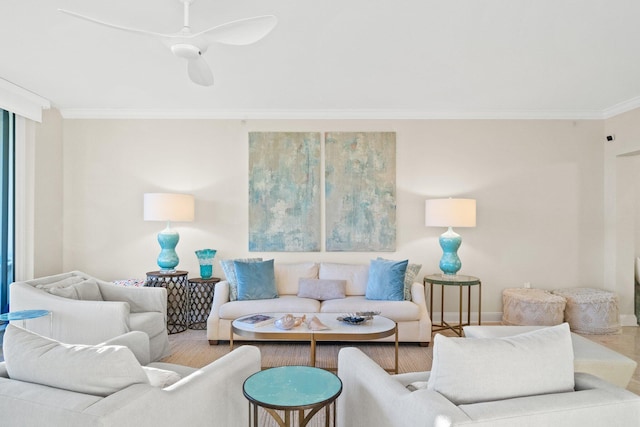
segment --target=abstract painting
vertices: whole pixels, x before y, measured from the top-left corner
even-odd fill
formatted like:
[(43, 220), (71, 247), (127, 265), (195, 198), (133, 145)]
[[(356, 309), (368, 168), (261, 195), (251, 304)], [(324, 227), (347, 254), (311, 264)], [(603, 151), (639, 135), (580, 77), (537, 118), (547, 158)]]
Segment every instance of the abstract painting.
[(321, 241), (321, 197), (320, 193), (321, 153), (320, 133), (310, 132), (249, 132), (249, 251), (304, 252), (320, 251)]
[(325, 200), (326, 222), (326, 251), (395, 251), (396, 239), (396, 143), (395, 132), (327, 132), (325, 136)]

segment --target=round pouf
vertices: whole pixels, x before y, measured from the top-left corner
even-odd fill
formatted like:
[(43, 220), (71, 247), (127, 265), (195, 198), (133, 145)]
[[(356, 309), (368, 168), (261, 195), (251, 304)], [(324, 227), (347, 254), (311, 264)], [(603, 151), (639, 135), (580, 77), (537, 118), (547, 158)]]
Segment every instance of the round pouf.
[(563, 323), (566, 300), (560, 296), (554, 295), (548, 291), (539, 289), (521, 288), (510, 288), (503, 291), (503, 313), (502, 324), (519, 326), (532, 325), (551, 326)]
[(586, 288), (570, 288), (566, 289), (553, 290), (553, 293), (566, 299), (565, 318), (573, 332), (585, 334), (615, 334), (621, 331), (619, 318), (618, 299), (616, 294), (612, 292), (600, 289)]

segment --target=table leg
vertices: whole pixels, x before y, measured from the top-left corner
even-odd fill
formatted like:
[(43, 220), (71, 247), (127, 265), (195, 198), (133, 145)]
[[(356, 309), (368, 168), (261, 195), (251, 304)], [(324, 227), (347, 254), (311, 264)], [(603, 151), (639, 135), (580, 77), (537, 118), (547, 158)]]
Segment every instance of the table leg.
[(457, 335), (460, 336), (462, 335), (462, 315), (463, 295), (463, 287), (459, 285), (459, 319), (458, 330)]
[(310, 366), (315, 367), (316, 363), (316, 343), (315, 334), (312, 334), (310, 345), (311, 346), (310, 351)]
[[(398, 375), (398, 360), (399, 348), (398, 329), (398, 325), (396, 321), (395, 330), (395, 360), (394, 373)], [(334, 424), (335, 426), (335, 421)]]
[(481, 289), (481, 282), (479, 282), (478, 285), (479, 292), (478, 293), (479, 300), (478, 305), (478, 325), (481, 325), (481, 298), (482, 294)]
[(467, 323), (465, 324), (471, 325), (470, 315), (471, 313), (471, 286), (468, 286), (467, 289), (468, 293), (467, 300), (468, 298), (467, 315)]
[(231, 322), (230, 325), (230, 337), (229, 341), (230, 345), (230, 351), (234, 350), (233, 349), (234, 343), (233, 338), (234, 336), (232, 323), (234, 322)]
[(444, 288), (445, 290), (444, 285), (441, 285), (441, 325), (444, 325)]

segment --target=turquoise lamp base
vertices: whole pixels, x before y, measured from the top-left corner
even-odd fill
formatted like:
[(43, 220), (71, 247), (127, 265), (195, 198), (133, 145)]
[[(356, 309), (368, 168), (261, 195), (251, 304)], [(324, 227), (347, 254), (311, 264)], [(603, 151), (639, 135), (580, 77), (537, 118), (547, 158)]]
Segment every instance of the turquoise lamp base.
[(439, 266), (444, 275), (456, 275), (460, 269), (462, 264), (457, 254), (457, 251), (461, 244), (462, 240), (459, 234), (455, 233), (450, 226), (447, 232), (442, 234), (439, 239), (439, 244), (443, 250), (443, 254), (440, 261)]
[(175, 248), (179, 241), (179, 234), (168, 226), (168, 227), (159, 233), (157, 238), (161, 248), (161, 251), (157, 259), (157, 263), (160, 268), (160, 271), (164, 273), (172, 273), (176, 271), (175, 268), (179, 262), (179, 258), (175, 250)]

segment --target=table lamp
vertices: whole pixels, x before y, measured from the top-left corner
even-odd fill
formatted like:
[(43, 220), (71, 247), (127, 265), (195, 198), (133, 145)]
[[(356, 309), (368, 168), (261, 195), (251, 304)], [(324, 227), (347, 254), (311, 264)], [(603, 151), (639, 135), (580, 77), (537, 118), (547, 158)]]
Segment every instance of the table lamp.
[(425, 205), (425, 226), (448, 227), (448, 230), (440, 236), (439, 241), (443, 254), (439, 264), (440, 268), (445, 275), (454, 275), (461, 269), (461, 262), (457, 254), (457, 251), (461, 244), (462, 240), (459, 234), (453, 231), (452, 227), (476, 227), (476, 200), (472, 199), (457, 199), (449, 198), (447, 199), (438, 199), (426, 200)]
[(190, 222), (194, 220), (194, 199), (193, 195), (164, 193), (144, 193), (144, 221), (166, 221), (166, 228), (158, 233), (157, 238), (161, 248), (161, 251), (157, 259), (158, 265), (162, 273), (173, 273), (179, 261), (175, 248), (179, 241), (179, 233), (175, 230), (171, 228), (171, 222)]

